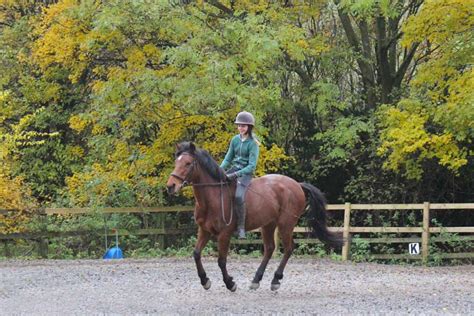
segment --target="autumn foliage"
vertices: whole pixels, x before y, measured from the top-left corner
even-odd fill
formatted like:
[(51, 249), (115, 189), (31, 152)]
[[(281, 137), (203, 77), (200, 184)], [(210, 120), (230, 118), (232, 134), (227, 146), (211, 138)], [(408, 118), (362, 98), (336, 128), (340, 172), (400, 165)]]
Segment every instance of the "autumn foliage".
[[(473, 179), (474, 102), (473, 89), (473, 0), (324, 1), (96, 1), (92, 0), (26, 1), (0, 0), (0, 140), (0, 208), (25, 210), (35, 206), (148, 206), (169, 202), (163, 194), (164, 183), (172, 168), (174, 144), (184, 140), (192, 140), (210, 152), (217, 161), (221, 160), (236, 129), (231, 122), (240, 110), (252, 111), (257, 118), (256, 134), (262, 144), (257, 174), (277, 172), (317, 184), (332, 202), (472, 201)], [(4, 227), (13, 227), (19, 218), (8, 221), (3, 216)]]

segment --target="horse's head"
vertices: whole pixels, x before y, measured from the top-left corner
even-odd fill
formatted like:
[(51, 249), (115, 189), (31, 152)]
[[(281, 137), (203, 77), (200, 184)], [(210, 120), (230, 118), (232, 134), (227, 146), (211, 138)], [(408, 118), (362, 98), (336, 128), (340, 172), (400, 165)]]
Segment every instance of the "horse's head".
[(197, 161), (195, 156), (196, 146), (191, 142), (187, 142), (176, 145), (175, 162), (175, 167), (170, 176), (167, 182), (167, 190), (169, 194), (174, 194), (191, 182), (196, 165)]

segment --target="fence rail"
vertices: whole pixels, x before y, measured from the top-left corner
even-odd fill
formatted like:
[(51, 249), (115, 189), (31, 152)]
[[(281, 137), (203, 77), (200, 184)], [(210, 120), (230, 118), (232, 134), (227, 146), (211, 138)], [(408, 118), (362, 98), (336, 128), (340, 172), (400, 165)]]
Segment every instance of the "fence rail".
[[(461, 241), (474, 241), (474, 227), (430, 227), (430, 213), (433, 209), (437, 211), (448, 210), (457, 210), (474, 211), (474, 203), (461, 203), (451, 204), (426, 202), (417, 204), (331, 204), (326, 207), (330, 211), (344, 211), (343, 227), (329, 227), (331, 231), (342, 232), (345, 241), (342, 250), (342, 260), (350, 260), (351, 255), (350, 251), (354, 234), (376, 233), (383, 234), (420, 234), (420, 237), (391, 237), (357, 238), (357, 240), (369, 243), (421, 243), (421, 255), (395, 254), (372, 254), (371, 259), (420, 259), (425, 263), (428, 259), (430, 242), (443, 242), (448, 240), (442, 237), (433, 237), (432, 234), (451, 233), (473, 234), (458, 236)], [(363, 227), (350, 225), (351, 215), (355, 211), (422, 211), (423, 218), (421, 227)], [(103, 208), (96, 210), (104, 213), (168, 213), (193, 211), (193, 206), (161, 206), (157, 207), (139, 207)], [(45, 239), (53, 237), (72, 236), (86, 234), (87, 232), (41, 232), (39, 233), (24, 233), (0, 235), (0, 240), (6, 241), (17, 239), (40, 239), (44, 249)], [(132, 234), (139, 235), (164, 235), (186, 233), (193, 232), (189, 228), (181, 229), (172, 229), (161, 227), (152, 229), (142, 229), (138, 231), (130, 232), (123, 230), (118, 231), (123, 236)], [(46, 216), (55, 215), (64, 215), (85, 214), (91, 212), (91, 208), (47, 208), (43, 210)], [(461, 253), (450, 253), (440, 254), (445, 258), (474, 258), (474, 252), (465, 252)], [(234, 240), (234, 244), (261, 244), (261, 240)], [(316, 243), (317, 239), (303, 238), (295, 238), (295, 242)], [(303, 233), (309, 230), (305, 227), (296, 227), (294, 233)], [(276, 245), (279, 245), (279, 235), (277, 231), (274, 236)]]

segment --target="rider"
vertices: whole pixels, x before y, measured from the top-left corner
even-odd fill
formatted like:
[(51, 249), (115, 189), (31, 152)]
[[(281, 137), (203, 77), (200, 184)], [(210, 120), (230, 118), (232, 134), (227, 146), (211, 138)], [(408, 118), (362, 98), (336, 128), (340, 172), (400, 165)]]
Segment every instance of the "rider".
[(235, 120), (239, 133), (232, 138), (227, 152), (221, 166), (226, 171), (226, 175), (229, 180), (237, 179), (237, 184), (235, 200), (237, 219), (237, 231), (239, 240), (245, 238), (245, 195), (247, 188), (251, 181), (256, 168), (259, 154), (259, 144), (252, 134), (252, 130), (255, 125), (255, 119), (251, 113), (244, 111), (238, 114)]

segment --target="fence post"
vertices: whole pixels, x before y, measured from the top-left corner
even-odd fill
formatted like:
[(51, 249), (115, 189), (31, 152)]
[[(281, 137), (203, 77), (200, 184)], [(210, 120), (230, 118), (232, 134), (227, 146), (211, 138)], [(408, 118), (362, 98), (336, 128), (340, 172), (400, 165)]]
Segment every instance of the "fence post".
[(346, 202), (344, 208), (344, 223), (343, 234), (344, 242), (342, 250), (342, 260), (345, 261), (349, 260), (350, 256), (350, 221), (351, 203)]
[[(165, 232), (164, 232), (166, 224), (166, 214), (168, 213), (161, 212), (157, 214), (157, 222), (158, 228), (162, 229), (163, 231), (155, 237), (159, 245), (159, 249), (161, 250), (165, 250), (166, 249), (166, 245)], [(160, 206), (164, 205), (164, 197), (163, 188), (160, 187), (158, 191), (158, 202)]]
[(165, 231), (166, 223), (166, 213), (162, 212), (161, 212), (157, 214), (157, 223), (158, 227), (161, 231), (156, 237), (156, 239), (159, 245), (159, 249), (163, 251), (166, 247)]
[(422, 242), (422, 249), (421, 247), (422, 255), (422, 260), (424, 264), (426, 264), (428, 260), (429, 252), (429, 240), (430, 234), (429, 230), (430, 224), (430, 203), (428, 202), (424, 202), (423, 209), (423, 221)]
[(42, 258), (47, 258), (48, 256), (48, 248), (49, 242), (47, 234), (48, 234), (48, 229), (47, 231), (48, 224), (48, 220), (46, 212), (42, 208), (40, 215), (41, 230), (41, 234), (39, 242), (39, 253)]

